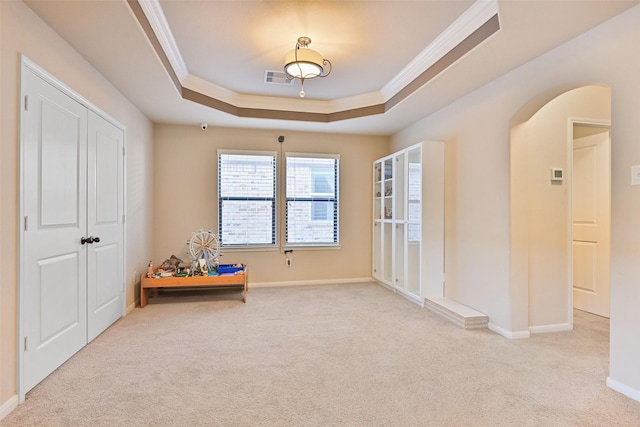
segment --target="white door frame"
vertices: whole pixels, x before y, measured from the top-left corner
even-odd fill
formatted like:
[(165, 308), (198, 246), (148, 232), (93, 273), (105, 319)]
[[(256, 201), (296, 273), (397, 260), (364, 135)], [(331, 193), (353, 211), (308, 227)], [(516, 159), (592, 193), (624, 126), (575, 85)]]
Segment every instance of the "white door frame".
[[(16, 375), (17, 391), (20, 403), (24, 402), (26, 392), (23, 387), (24, 351), (24, 332), (23, 328), (24, 322), (23, 316), (24, 288), (23, 280), (24, 274), (24, 252), (25, 248), (24, 241), (24, 207), (23, 203), (24, 185), (24, 128), (25, 119), (24, 112), (26, 107), (24, 94), (25, 92), (24, 79), (20, 80), (20, 109), (19, 146), (19, 229), (18, 269), (17, 282), (18, 286), (17, 319), (17, 366)], [(126, 218), (126, 151), (127, 137), (126, 128), (120, 123), (83, 97), (25, 56), (20, 54), (20, 76), (30, 71), (76, 101), (122, 130), (124, 134), (123, 183), (123, 210)], [(124, 259), (122, 273), (122, 316), (126, 316), (126, 273), (127, 269), (126, 244), (126, 222), (123, 217), (123, 255)]]
[[(602, 121), (591, 119), (573, 117), (569, 117), (568, 121), (567, 162), (567, 190), (568, 197), (567, 216), (568, 231), (567, 235), (568, 261), (567, 265), (568, 271), (567, 275), (568, 279), (567, 287), (568, 291), (568, 318), (569, 330), (573, 330), (573, 236), (573, 155), (574, 125), (581, 125), (604, 128), (608, 128), (611, 132), (611, 121)], [(611, 175), (611, 166), (609, 169)]]

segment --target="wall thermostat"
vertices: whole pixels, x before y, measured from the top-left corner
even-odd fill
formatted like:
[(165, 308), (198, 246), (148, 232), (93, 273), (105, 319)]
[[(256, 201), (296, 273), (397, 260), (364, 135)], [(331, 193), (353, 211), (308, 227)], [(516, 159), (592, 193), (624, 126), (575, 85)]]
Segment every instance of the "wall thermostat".
[(561, 168), (552, 168), (551, 171), (551, 181), (562, 181), (564, 176), (563, 169)]

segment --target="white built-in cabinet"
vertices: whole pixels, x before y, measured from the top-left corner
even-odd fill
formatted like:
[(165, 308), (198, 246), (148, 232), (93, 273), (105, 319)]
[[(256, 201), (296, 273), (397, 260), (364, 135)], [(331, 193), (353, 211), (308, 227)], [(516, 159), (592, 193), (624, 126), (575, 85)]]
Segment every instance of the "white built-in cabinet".
[(373, 165), (373, 245), (372, 276), (378, 282), (422, 306), (424, 305), (424, 297), (444, 296), (444, 143), (435, 141), (426, 141), (412, 146), (375, 161)]

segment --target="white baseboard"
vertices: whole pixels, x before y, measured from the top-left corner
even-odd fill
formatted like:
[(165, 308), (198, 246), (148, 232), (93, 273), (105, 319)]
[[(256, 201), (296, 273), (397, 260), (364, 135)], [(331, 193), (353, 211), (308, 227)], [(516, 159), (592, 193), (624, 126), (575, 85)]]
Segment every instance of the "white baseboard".
[(0, 406), (0, 421), (4, 418), (10, 413), (17, 407), (19, 402), (19, 398), (18, 395), (14, 395), (7, 401)]
[(498, 326), (490, 322), (488, 324), (488, 329), (505, 337), (511, 339), (521, 339), (530, 338), (530, 331), (518, 331), (512, 332)]
[(530, 338), (531, 334), (538, 333), (547, 333), (565, 331), (571, 330), (571, 326), (567, 323), (537, 326), (531, 326), (528, 331), (516, 331), (514, 332), (506, 330), (494, 324), (490, 323), (488, 325), (489, 329), (497, 333), (510, 339), (517, 339)]
[(338, 279), (307, 280), (301, 281), (289, 281), (267, 282), (249, 282), (248, 285), (249, 289), (254, 288), (284, 287), (295, 286), (311, 286), (315, 285), (338, 284), (368, 283), (374, 280), (370, 277), (364, 277), (360, 278)]
[(572, 329), (569, 323), (564, 323), (562, 324), (557, 324), (537, 326), (530, 326), (529, 329), (531, 333), (548, 333), (553, 332), (568, 331)]
[(606, 383), (608, 387), (636, 401), (640, 402), (640, 390), (631, 387), (611, 378), (612, 377), (607, 377)]

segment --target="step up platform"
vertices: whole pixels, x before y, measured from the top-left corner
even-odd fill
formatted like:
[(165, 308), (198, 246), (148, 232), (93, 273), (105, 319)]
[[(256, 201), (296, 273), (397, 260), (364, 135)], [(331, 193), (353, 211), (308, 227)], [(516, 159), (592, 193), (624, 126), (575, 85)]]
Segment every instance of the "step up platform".
[(488, 316), (462, 304), (455, 301), (440, 297), (425, 298), (425, 308), (441, 316), (455, 324), (466, 329), (470, 329), (487, 328), (489, 319)]

